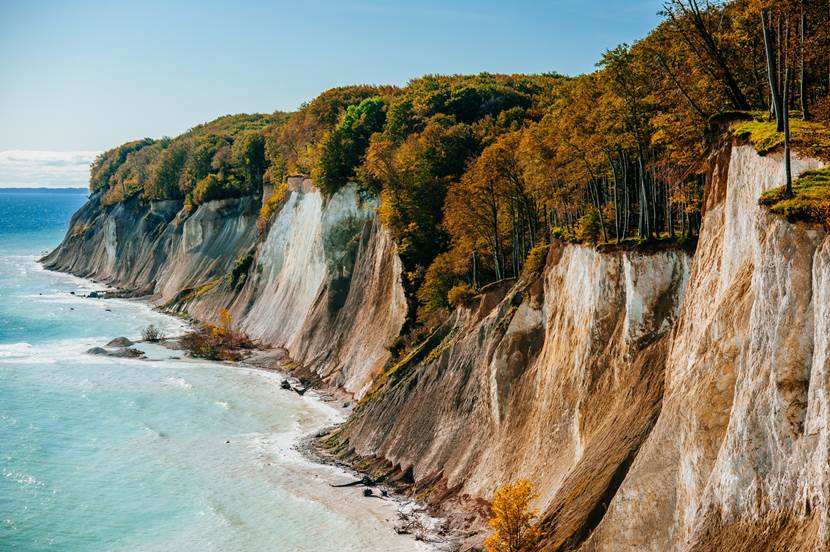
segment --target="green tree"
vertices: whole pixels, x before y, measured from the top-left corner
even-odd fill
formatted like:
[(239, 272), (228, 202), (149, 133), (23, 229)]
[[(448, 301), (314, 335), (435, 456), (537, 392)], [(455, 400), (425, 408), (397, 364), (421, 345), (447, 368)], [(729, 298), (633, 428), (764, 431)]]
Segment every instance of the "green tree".
[(372, 134), (382, 130), (385, 120), (385, 103), (382, 98), (375, 96), (364, 100), (356, 105), (349, 106), (346, 110), (337, 126), (332, 130), (322, 144), (319, 160), (313, 175), (317, 184), (326, 194), (331, 195), (355, 176), (355, 169), (361, 164)]

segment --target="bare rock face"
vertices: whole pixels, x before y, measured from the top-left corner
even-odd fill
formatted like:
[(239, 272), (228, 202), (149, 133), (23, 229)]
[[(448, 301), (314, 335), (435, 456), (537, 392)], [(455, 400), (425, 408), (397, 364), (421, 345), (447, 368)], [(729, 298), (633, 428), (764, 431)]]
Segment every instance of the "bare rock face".
[[(727, 189), (723, 197), (712, 202), (706, 213), (682, 313), (676, 325), (666, 367), (666, 389), (661, 416), (585, 550), (825, 550), (828, 542), (828, 390), (828, 273), (827, 254), (830, 243), (821, 228), (791, 224), (765, 213), (757, 206), (760, 193), (783, 182), (781, 157), (760, 158), (750, 146), (739, 146), (719, 162), (728, 164), (728, 171), (715, 170), (715, 176), (728, 174), (728, 182), (714, 182), (709, 189)], [(817, 162), (797, 160), (796, 172), (815, 167)]]
[(373, 459), (378, 470), (411, 475), (416, 485), (432, 486), (437, 500), (468, 502), (477, 497), (487, 499), (499, 484), (519, 478), (531, 479), (539, 492), (549, 546), (558, 547), (583, 540), (599, 519), (658, 416), (663, 390), (663, 366), (667, 348), (667, 334), (680, 310), (691, 260), (684, 252), (664, 252), (647, 255), (629, 252), (599, 253), (591, 248), (555, 243), (551, 248), (545, 273), (538, 281), (487, 293), (475, 307), (460, 310), (412, 362), (398, 366), (382, 388), (360, 406), (337, 438), (340, 457)]

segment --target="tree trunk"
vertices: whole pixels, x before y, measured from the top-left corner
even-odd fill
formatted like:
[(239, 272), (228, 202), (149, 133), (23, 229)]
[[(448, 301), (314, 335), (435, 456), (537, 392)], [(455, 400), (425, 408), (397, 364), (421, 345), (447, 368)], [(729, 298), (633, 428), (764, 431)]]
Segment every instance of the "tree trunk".
[(630, 200), (628, 178), (628, 159), (623, 151), (621, 155), (623, 171), (624, 204), (624, 215), (622, 237), (623, 241), (627, 235), (630, 223)]
[(808, 103), (806, 75), (805, 68), (805, 45), (806, 23), (806, 14), (801, 0), (800, 27), (800, 67), (799, 72), (800, 100), (803, 120), (809, 120), (810, 116)]
[[(789, 106), (789, 94), (790, 76), (789, 57), (785, 52), (784, 71), (784, 86), (783, 111), (784, 133), (784, 155), (786, 182), (786, 196), (793, 196), (792, 185), (791, 153), (790, 148), (790, 133), (789, 114), (788, 110)], [(789, 45), (790, 27), (789, 17), (787, 17), (785, 35), (785, 49)]]
[(766, 52), (769, 84), (772, 100), (772, 107), (775, 114), (778, 130), (783, 131), (784, 123), (781, 102), (778, 78), (779, 73), (776, 61), (772, 33), (771, 29), (767, 24), (764, 12), (761, 12), (761, 20)]
[(618, 174), (616, 168), (610, 155), (606, 152), (607, 157), (613, 173), (613, 195), (614, 217), (614, 227), (616, 242), (620, 243), (620, 219), (619, 210), (618, 187)]
[(732, 102), (735, 108), (742, 111), (748, 110), (750, 106), (739, 86), (722, 53), (716, 42), (715, 38), (709, 30), (704, 19), (703, 14), (696, 0), (689, 0), (689, 8), (685, 8), (682, 2), (678, 2), (684, 10), (690, 12), (692, 23), (704, 46), (718, 70)]
[(652, 222), (650, 219), (650, 212), (651, 208), (647, 185), (643, 159), (643, 148), (639, 145), (638, 166), (639, 171), (640, 207), (640, 237), (648, 240), (653, 237), (653, 231)]

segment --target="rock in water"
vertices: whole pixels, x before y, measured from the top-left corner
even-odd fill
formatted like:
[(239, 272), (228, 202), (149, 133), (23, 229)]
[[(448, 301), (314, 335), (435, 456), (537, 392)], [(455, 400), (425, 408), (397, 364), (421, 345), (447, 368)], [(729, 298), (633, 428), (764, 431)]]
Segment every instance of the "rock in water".
[(118, 337), (113, 339), (107, 343), (106, 347), (128, 347), (133, 346), (134, 342), (125, 337), (121, 336), (123, 337)]
[(126, 347), (122, 347), (108, 354), (108, 356), (119, 358), (141, 358), (145, 357), (145, 353), (143, 351), (133, 348)]
[(110, 351), (101, 347), (94, 347), (87, 350), (86, 353), (94, 355), (105, 356), (116, 358), (144, 358), (146, 354), (142, 351), (134, 348), (126, 347), (122, 347), (112, 351)]

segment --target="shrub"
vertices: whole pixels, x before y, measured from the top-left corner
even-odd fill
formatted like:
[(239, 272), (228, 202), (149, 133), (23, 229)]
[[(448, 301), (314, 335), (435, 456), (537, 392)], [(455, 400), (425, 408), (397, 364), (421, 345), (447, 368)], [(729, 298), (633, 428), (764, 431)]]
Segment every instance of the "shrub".
[(430, 315), (448, 307), (448, 294), (458, 280), (456, 262), (452, 250), (437, 256), (426, 272), (423, 283), (417, 293), (417, 297), (423, 307), (419, 311), (419, 316), (423, 321)]
[(575, 233), (576, 240), (582, 243), (589, 243), (593, 244), (597, 242), (600, 229), (599, 218), (598, 212), (594, 209), (590, 209), (587, 213), (580, 218), (577, 223)]
[(230, 282), (231, 286), (235, 291), (239, 291), (244, 285), (247, 280), (249, 271), (253, 263), (254, 257), (252, 252), (238, 259), (237, 259), (230, 275)]
[(192, 199), (194, 204), (199, 205), (206, 202), (224, 197), (224, 188), (218, 177), (214, 174), (209, 174), (198, 182), (192, 194)]
[(69, 239), (76, 239), (85, 238), (91, 227), (89, 224), (76, 223), (70, 230)]
[(484, 544), (487, 552), (530, 552), (537, 549), (541, 537), (541, 533), (538, 526), (535, 522), (539, 512), (530, 508), (530, 503), (536, 496), (531, 483), (526, 480), (520, 480), (513, 484), (507, 484), (496, 491), (492, 506), (493, 516), (488, 523), (496, 532), (486, 539)]
[(232, 328), (232, 315), (228, 310), (223, 308), (220, 312), (220, 325), (205, 323), (184, 335), (181, 340), (182, 347), (192, 356), (212, 360), (239, 361), (242, 357), (241, 350), (254, 349), (254, 344), (245, 334), (235, 332)]
[(476, 296), (476, 290), (466, 283), (462, 283), (454, 286), (449, 291), (447, 295), (447, 300), (450, 306), (455, 307), (466, 303)]
[(522, 279), (528, 282), (536, 278), (543, 270), (546, 264), (549, 245), (542, 243), (533, 247), (529, 252), (522, 271)]
[(570, 227), (564, 226), (556, 226), (551, 229), (551, 236), (556, 239), (571, 243), (576, 242), (576, 238), (575, 233)]
[(279, 208), (287, 196), (288, 187), (286, 183), (283, 183), (275, 187), (271, 195), (261, 208), (256, 224), (258, 229), (262, 232), (267, 228), (272, 216)]
[(153, 343), (157, 343), (165, 340), (166, 336), (164, 332), (153, 324), (151, 324), (144, 328), (142, 332), (142, 337), (144, 341)]

